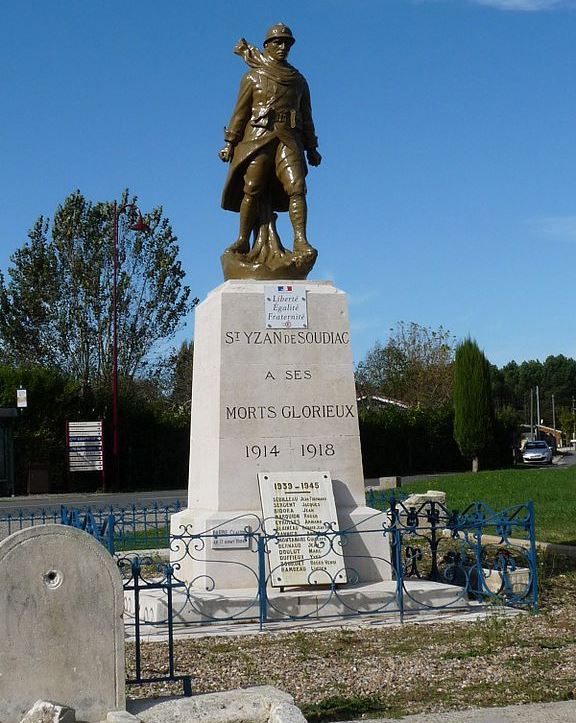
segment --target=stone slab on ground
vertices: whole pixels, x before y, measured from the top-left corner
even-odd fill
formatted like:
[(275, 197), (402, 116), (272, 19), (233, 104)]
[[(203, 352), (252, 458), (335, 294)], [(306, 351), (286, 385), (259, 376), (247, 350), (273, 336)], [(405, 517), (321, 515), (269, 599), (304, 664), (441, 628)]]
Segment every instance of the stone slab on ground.
[(54, 701), (74, 709), (79, 722), (100, 723), (112, 709), (124, 709), (125, 689), (123, 603), (123, 585), (117, 565), (105, 548), (86, 532), (62, 525), (44, 525), (18, 531), (0, 543), (0, 639), (3, 645), (0, 660), (0, 720), (4, 723), (19, 723), (36, 700)]
[(260, 686), (249, 688), (194, 696), (186, 698), (170, 698), (162, 700), (134, 700), (128, 702), (128, 710), (145, 723), (305, 723), (305, 719), (295, 705), (292, 696), (272, 686)]
[(75, 711), (68, 707), (49, 701), (38, 700), (26, 714), (22, 719), (21, 723), (76, 723)]
[(113, 711), (108, 713), (105, 723), (141, 723), (141, 719), (126, 711)]
[[(393, 718), (363, 719), (363, 723), (397, 723), (401, 721), (405, 723), (576, 723), (576, 701), (562, 701), (562, 702), (487, 708), (413, 715), (400, 718)], [(354, 721), (344, 721), (340, 723), (358, 723)]]

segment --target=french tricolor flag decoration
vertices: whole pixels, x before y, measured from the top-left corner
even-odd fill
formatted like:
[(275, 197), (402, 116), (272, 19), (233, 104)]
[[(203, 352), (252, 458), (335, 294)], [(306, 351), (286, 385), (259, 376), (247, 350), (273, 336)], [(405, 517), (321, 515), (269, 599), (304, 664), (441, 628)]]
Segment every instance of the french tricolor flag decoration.
[(278, 286), (277, 289), (278, 292), (292, 292), (293, 288), (292, 285), (288, 285), (286, 286)]

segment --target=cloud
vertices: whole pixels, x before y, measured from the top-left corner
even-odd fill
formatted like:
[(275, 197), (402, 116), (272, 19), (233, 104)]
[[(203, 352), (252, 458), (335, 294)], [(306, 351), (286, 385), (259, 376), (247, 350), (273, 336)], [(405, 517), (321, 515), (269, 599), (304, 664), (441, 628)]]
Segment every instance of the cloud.
[(370, 290), (359, 294), (352, 292), (348, 292), (348, 302), (350, 306), (359, 306), (364, 305), (371, 302), (375, 299), (380, 297), (380, 292), (376, 290)]
[(567, 242), (572, 242), (576, 241), (576, 216), (556, 216), (554, 217), (545, 217), (538, 219), (533, 219), (529, 221), (530, 228), (535, 232), (548, 237), (553, 240)]
[[(563, 9), (576, 9), (576, 0), (463, 0), (469, 4), (479, 5), (505, 11), (532, 12), (549, 11)], [(417, 3), (444, 2), (448, 0), (412, 0)], [(462, 0), (452, 0), (455, 2), (462, 2)]]

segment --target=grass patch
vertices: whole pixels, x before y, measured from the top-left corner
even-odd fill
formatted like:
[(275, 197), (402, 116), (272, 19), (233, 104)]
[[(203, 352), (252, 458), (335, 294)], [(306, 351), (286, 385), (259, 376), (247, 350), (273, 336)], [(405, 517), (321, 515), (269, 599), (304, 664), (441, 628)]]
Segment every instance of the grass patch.
[(170, 531), (168, 526), (155, 528), (151, 526), (150, 529), (142, 530), (132, 531), (123, 535), (114, 535), (114, 548), (116, 552), (135, 550), (162, 549), (169, 547)]
[(303, 705), (301, 709), (304, 716), (311, 723), (342, 720), (344, 718), (355, 718), (377, 713), (385, 713), (388, 717), (399, 718), (401, 713), (390, 708), (380, 696), (353, 696), (349, 697), (339, 696), (331, 696), (317, 703)]
[(446, 491), (447, 497), (447, 508), (462, 510), (475, 501), (482, 501), (495, 510), (499, 511), (516, 504), (521, 504), (531, 500), (535, 504), (536, 540), (561, 544), (576, 544), (576, 465), (568, 468), (518, 468), (472, 473), (462, 473), (451, 475), (440, 475), (413, 482), (401, 488), (403, 492), (424, 492), (430, 489)]

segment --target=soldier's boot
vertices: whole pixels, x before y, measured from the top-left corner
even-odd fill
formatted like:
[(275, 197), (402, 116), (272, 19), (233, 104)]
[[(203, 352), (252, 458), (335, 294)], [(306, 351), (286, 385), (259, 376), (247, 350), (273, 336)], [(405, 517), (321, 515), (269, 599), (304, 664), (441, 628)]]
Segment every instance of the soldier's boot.
[(295, 194), (290, 196), (289, 205), (289, 214), (294, 233), (294, 239), (293, 252), (306, 252), (315, 251), (309, 243), (306, 236), (307, 212), (307, 206), (305, 194)]
[(245, 194), (240, 207), (240, 225), (238, 238), (226, 251), (245, 254), (250, 251), (250, 236), (256, 221), (256, 216), (258, 212), (258, 197), (249, 194)]

